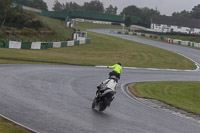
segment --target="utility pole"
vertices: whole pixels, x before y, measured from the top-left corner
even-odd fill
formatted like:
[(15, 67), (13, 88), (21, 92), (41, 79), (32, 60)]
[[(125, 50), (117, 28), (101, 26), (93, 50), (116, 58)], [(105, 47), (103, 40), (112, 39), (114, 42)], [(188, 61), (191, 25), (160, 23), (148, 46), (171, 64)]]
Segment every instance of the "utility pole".
[(123, 30), (124, 32), (125, 24), (124, 25), (125, 18), (125, 14), (123, 14)]

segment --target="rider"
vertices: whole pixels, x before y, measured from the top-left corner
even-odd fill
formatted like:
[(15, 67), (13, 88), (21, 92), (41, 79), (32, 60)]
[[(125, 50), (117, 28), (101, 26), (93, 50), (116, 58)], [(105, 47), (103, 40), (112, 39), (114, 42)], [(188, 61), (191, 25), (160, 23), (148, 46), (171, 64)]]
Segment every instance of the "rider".
[(108, 68), (113, 69), (113, 71), (109, 73), (109, 77), (111, 77), (113, 75), (117, 77), (119, 80), (120, 78), (120, 76), (122, 72), (122, 65), (119, 61), (118, 63), (112, 66), (108, 66)]

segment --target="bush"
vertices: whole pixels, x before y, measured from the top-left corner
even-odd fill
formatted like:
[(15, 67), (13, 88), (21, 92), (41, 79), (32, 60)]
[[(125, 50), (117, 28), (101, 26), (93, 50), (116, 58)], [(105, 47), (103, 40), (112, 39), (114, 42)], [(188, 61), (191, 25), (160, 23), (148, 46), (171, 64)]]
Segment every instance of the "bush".
[(0, 37), (4, 36), (3, 35), (3, 32), (4, 31), (0, 30)]
[(25, 28), (21, 30), (21, 35), (28, 36), (32, 35), (36, 35), (38, 33), (36, 31), (32, 29)]
[(32, 23), (31, 28), (39, 30), (38, 29), (45, 27), (44, 26), (44, 25), (41, 21), (37, 20), (33, 20)]

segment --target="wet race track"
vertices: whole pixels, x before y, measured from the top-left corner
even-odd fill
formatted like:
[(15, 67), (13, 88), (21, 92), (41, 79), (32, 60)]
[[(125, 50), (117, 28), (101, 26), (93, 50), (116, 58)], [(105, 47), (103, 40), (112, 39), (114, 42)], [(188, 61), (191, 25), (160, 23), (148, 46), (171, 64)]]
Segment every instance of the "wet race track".
[[(129, 95), (127, 95), (124, 88), (126, 83), (148, 81), (200, 81), (200, 71), (197, 70), (193, 71), (159, 70), (148, 69), (126, 68), (123, 69), (123, 74), (120, 80), (116, 96), (110, 107), (103, 112), (99, 112), (91, 109), (92, 101), (95, 95), (96, 87), (99, 83), (106, 79), (110, 70), (106, 68), (100, 67), (71, 66), (45, 65), (11, 65), (1, 64), (0, 69), (0, 114), (36, 131), (42, 133), (123, 133), (196, 133), (200, 132), (200, 122), (176, 115), (158, 108), (151, 107), (131, 98)], [(200, 51), (184, 47), (146, 40), (122, 35), (112, 34), (113, 35), (159, 47), (184, 55), (196, 62), (196, 64), (200, 64)], [(93, 31), (106, 34), (110, 34), (108, 30), (93, 30)]]

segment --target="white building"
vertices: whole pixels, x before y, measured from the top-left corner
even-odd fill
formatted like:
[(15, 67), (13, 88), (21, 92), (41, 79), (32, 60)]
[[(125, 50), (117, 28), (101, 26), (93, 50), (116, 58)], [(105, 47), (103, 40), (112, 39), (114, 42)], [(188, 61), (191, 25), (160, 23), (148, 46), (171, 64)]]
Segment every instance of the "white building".
[(161, 32), (165, 32), (163, 33), (170, 32), (177, 32), (189, 34), (200, 34), (200, 20), (187, 18), (176, 17), (166, 16), (153, 16), (151, 25), (151, 29), (155, 30), (153, 31)]

